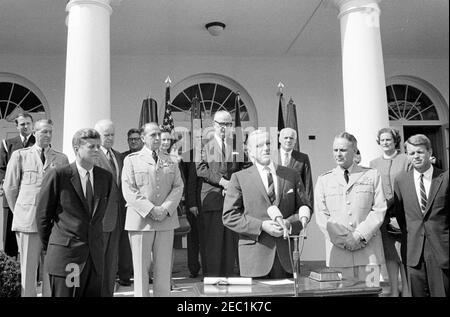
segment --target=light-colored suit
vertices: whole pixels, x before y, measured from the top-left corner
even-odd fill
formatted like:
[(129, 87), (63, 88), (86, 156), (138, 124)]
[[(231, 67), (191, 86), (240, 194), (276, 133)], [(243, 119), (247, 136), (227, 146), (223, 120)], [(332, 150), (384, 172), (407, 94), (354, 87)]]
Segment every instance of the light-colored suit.
[[(125, 158), (122, 176), (122, 191), (127, 204), (127, 212), (125, 224), (125, 230), (129, 231), (130, 240), (133, 258), (134, 280), (135, 296), (149, 296), (148, 277), (151, 261), (150, 256), (153, 251), (154, 267), (154, 295), (170, 296), (170, 276), (172, 253), (174, 229), (179, 227), (177, 207), (181, 199), (184, 187), (178, 164), (173, 161), (169, 155), (160, 154), (157, 164), (153, 159), (151, 152), (145, 145), (141, 151), (130, 154)], [(162, 221), (152, 220), (149, 214), (154, 206), (161, 206), (168, 212), (168, 216)]]
[[(349, 175), (349, 181), (347, 185), (340, 167), (334, 169), (318, 177), (315, 189), (315, 206), (316, 222), (325, 236), (326, 248), (326, 265), (334, 268), (363, 267), (370, 265), (378, 266), (384, 262), (384, 256), (381, 237), (379, 229), (383, 222), (386, 211), (386, 201), (383, 193), (380, 175), (376, 170), (363, 167), (354, 164)], [(356, 230), (363, 236), (367, 243), (365, 247), (354, 251), (344, 250), (344, 241), (347, 234)]]
[(33, 145), (32, 147), (15, 151), (12, 155), (7, 167), (4, 185), (4, 191), (9, 204), (13, 213), (12, 231), (16, 231), (20, 256), (21, 268), (22, 290), (22, 296), (36, 296), (36, 277), (41, 249), (41, 244), (37, 233), (36, 214), (37, 199), (41, 186), (44, 175), (48, 170), (52, 168), (69, 164), (66, 155), (49, 148), (46, 154), (45, 164), (42, 164), (40, 156), (41, 150), (37, 145)]

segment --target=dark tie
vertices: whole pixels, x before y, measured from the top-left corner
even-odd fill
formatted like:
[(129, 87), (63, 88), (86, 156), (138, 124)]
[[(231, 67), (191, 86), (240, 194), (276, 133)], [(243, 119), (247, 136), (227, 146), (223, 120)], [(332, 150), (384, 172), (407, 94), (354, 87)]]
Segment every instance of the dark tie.
[(115, 181), (117, 181), (117, 171), (115, 163), (114, 164), (113, 154), (111, 150), (108, 150), (107, 152), (107, 156), (110, 164), (113, 176)]
[(156, 152), (156, 151), (152, 151), (152, 156), (155, 162), (156, 164), (158, 160), (158, 156)]
[(41, 152), (41, 153), (40, 157), (43, 165), (45, 164), (45, 157), (44, 150), (42, 147)]
[(347, 184), (349, 181), (349, 172), (346, 168), (344, 171), (344, 178)]
[(94, 197), (92, 185), (90, 179), (90, 174), (88, 171), (86, 174), (86, 198), (88, 205), (90, 214), (92, 215), (94, 207)]
[(23, 144), (23, 148), (26, 148), (27, 146), (27, 138), (24, 138)]
[(275, 194), (273, 179), (272, 175), (269, 168), (267, 167), (263, 169), (267, 172), (268, 188), (267, 193), (271, 204), (274, 202), (276, 197)]
[(420, 177), (420, 191), (421, 205), (421, 209), (424, 214), (426, 208), (427, 202), (427, 197), (425, 188), (424, 184), (423, 179), (424, 174), (421, 174)]
[(226, 150), (224, 138), (222, 140), (222, 144), (221, 153), (222, 155), (221, 160), (222, 162), (226, 162)]

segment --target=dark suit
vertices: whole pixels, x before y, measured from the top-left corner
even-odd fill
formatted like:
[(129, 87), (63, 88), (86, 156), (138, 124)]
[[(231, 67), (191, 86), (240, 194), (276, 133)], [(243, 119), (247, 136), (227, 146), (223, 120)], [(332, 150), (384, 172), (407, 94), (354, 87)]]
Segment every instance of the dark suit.
[[(3, 198), (3, 211), (6, 215), (6, 227), (4, 231), (5, 233), (5, 245), (4, 249), (5, 253), (11, 256), (17, 256), (18, 252), (18, 248), (16, 239), (15, 234), (11, 230), (13, 215), (5, 196)], [(6, 140), (5, 140), (4, 144), (0, 144), (0, 182), (4, 181), (7, 165), (12, 154), (15, 150), (24, 148), (20, 135), (19, 136)], [(25, 147), (29, 147), (35, 144), (35, 139), (34, 135), (30, 135), (27, 140)]]
[[(306, 194), (309, 199), (312, 207), (314, 204), (314, 189), (312, 180), (310, 160), (307, 154), (294, 150), (291, 153), (291, 158), (288, 165), (285, 167), (291, 168), (299, 172), (302, 181), (305, 188)], [(281, 163), (281, 157), (280, 160)]]
[[(113, 184), (112, 194), (108, 206), (108, 210), (103, 221), (103, 225), (105, 249), (105, 262), (103, 288), (103, 296), (109, 297), (113, 297), (116, 275), (119, 272), (119, 278), (123, 280), (129, 280), (132, 275), (132, 260), (131, 249), (128, 237), (128, 232), (124, 230), (126, 211), (125, 205), (126, 203), (123, 197), (121, 186), (121, 176), (123, 165), (123, 158), (121, 154), (113, 149), (111, 149), (117, 163), (115, 177)], [(103, 151), (99, 151), (99, 157), (96, 165), (108, 171), (114, 175), (110, 162)]]
[[(292, 273), (290, 258), (293, 250), (289, 250), (288, 241), (280, 237), (274, 237), (262, 230), (262, 222), (270, 219), (267, 210), (271, 205), (268, 195), (256, 165), (232, 175), (225, 199), (223, 211), (223, 224), (239, 234), (239, 259), (241, 276), (252, 277), (262, 277), (268, 275), (276, 262), (281, 263), (282, 268), (285, 272)], [(273, 205), (278, 206), (284, 218), (290, 222), (293, 228), (293, 234), (298, 233), (301, 228), (298, 213), (300, 207), (305, 205), (312, 209), (308, 200), (299, 174), (293, 172), (288, 168), (281, 166), (275, 166), (277, 176), (278, 188)], [(286, 276), (273, 276), (273, 278), (281, 278)]]
[[(94, 209), (91, 215), (83, 190), (76, 163), (62, 167), (50, 170), (44, 177), (38, 200), (36, 219), (39, 235), (43, 245), (43, 249), (47, 251), (45, 259), (45, 270), (50, 274), (51, 296), (55, 297), (64, 296), (100, 296), (104, 263), (103, 222), (113, 182), (111, 173), (94, 165), (93, 172)], [(79, 268), (81, 274), (79, 280), (79, 287), (67, 287), (66, 278), (73, 270), (74, 266)]]
[(234, 172), (239, 171), (243, 166), (243, 162), (234, 162), (232, 151), (232, 139), (226, 139), (226, 162), (222, 162), (220, 146), (214, 137), (210, 140), (203, 143), (201, 154), (201, 162), (196, 164), (197, 176), (202, 179), (201, 196), (201, 210), (204, 222), (204, 234), (205, 248), (206, 271), (204, 268), (204, 275), (213, 276), (229, 276), (234, 274), (234, 268), (235, 264), (238, 259), (237, 248), (237, 237), (236, 233), (225, 227), (222, 222), (222, 213), (224, 198), (222, 194), (223, 187), (219, 184), (221, 178), (229, 180)]
[(449, 172), (433, 168), (432, 180), (425, 211), (422, 213), (416, 193), (413, 170), (399, 175), (395, 181), (395, 208), (397, 220), (402, 230), (402, 260), (407, 266), (413, 296), (448, 296), (449, 254)]

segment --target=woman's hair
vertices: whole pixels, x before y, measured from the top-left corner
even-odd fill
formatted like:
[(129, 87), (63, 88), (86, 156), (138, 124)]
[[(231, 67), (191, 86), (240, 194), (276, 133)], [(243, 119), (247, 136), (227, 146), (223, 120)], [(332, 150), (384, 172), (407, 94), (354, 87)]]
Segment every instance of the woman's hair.
[(378, 131), (376, 141), (379, 146), (380, 144), (380, 138), (383, 133), (390, 133), (393, 139), (395, 146), (396, 150), (400, 148), (401, 137), (399, 131), (393, 128), (387, 127), (389, 128), (383, 128)]

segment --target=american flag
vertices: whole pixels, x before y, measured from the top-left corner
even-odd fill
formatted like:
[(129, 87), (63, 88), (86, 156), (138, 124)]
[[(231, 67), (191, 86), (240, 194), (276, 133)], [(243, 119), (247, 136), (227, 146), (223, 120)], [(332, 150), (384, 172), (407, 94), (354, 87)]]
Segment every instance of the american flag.
[(172, 115), (170, 99), (170, 78), (168, 77), (166, 81), (167, 87), (166, 85), (165, 104), (165, 111), (163, 121), (163, 125), (162, 123), (163, 128), (167, 129), (171, 131), (174, 129), (174, 121)]

